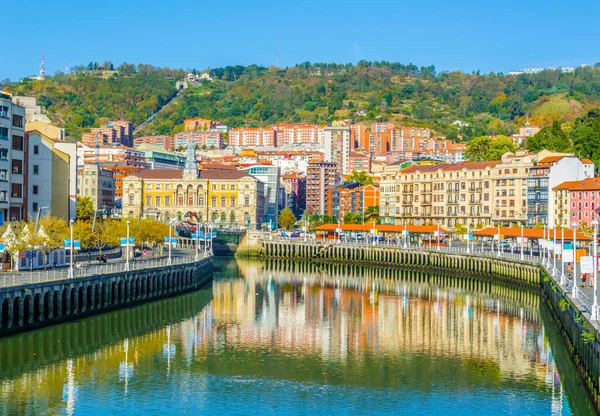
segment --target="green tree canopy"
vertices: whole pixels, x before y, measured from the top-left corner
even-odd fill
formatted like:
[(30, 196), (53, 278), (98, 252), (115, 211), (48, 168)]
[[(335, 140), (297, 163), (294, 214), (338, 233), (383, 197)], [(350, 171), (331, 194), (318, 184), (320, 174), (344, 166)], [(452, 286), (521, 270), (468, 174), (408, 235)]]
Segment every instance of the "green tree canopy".
[(363, 185), (372, 184), (374, 183), (373, 178), (372, 176), (368, 175), (368, 173), (364, 171), (359, 172), (355, 170), (353, 170), (349, 176), (345, 178), (345, 182), (350, 183), (359, 183)]
[(596, 166), (600, 165), (600, 109), (596, 108), (588, 112), (585, 116), (578, 118), (575, 122), (571, 135), (574, 149), (579, 157), (585, 157), (590, 159), (594, 162)]
[(90, 197), (84, 196), (86, 197), (77, 197), (76, 202), (76, 220), (90, 220), (94, 214), (94, 210), (93, 203)]
[(361, 224), (363, 219), (361, 215), (357, 213), (347, 212), (346, 212), (343, 217), (343, 223), (346, 224)]
[(504, 153), (511, 152), (515, 152), (517, 148), (513, 141), (509, 138), (505, 136), (500, 136), (494, 139), (487, 136), (483, 136), (475, 138), (467, 145), (465, 155), (466, 158), (471, 161), (484, 161), (499, 160)]
[(542, 150), (549, 150), (559, 152), (565, 152), (569, 150), (571, 146), (570, 140), (565, 132), (562, 128), (560, 123), (558, 120), (554, 120), (551, 126), (544, 127), (535, 135), (527, 139), (526, 148), (532, 152), (538, 152)]
[(296, 218), (292, 211), (288, 208), (285, 208), (279, 212), (278, 223), (282, 228), (287, 230), (288, 229), (292, 228), (296, 222)]

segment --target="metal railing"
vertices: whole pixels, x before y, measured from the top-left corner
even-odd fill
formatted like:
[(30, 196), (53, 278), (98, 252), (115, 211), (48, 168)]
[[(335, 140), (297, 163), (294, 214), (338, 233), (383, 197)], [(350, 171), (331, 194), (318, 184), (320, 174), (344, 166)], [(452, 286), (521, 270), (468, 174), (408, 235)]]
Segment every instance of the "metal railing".
[[(84, 264), (77, 268), (73, 267), (73, 275), (71, 275), (70, 267), (50, 269), (44, 271), (15, 273), (3, 273), (0, 277), (0, 288), (4, 288), (48, 282), (63, 281), (73, 278), (81, 278), (126, 272), (126, 262), (115, 262), (113, 263), (86, 265)], [(157, 269), (196, 262), (196, 256), (179, 256), (172, 257), (170, 263), (168, 257), (163, 257), (155, 259), (141, 260), (129, 263), (129, 271), (133, 271), (149, 269)], [(200, 253), (197, 261), (201, 261), (212, 256), (204, 252)]]

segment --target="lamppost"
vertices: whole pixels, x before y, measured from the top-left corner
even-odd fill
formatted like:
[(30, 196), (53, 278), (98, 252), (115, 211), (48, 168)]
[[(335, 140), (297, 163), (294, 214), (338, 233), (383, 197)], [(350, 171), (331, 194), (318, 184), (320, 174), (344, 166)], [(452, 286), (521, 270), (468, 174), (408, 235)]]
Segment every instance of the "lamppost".
[(553, 263), (552, 276), (555, 277), (557, 273), (556, 262), (556, 226), (552, 226), (553, 232), (552, 247)]
[(404, 229), (403, 233), (404, 241), (403, 248), (405, 249), (408, 247), (407, 242), (408, 238), (408, 231), (406, 223), (406, 219), (404, 219)]
[(500, 226), (498, 223), (498, 245), (497, 256), (500, 257)]
[(196, 246), (195, 261), (199, 261), (199, 222), (197, 216), (195, 217), (196, 231)]
[(129, 262), (130, 250), (130, 220), (127, 220), (126, 223), (127, 230), (126, 237), (126, 259), (125, 270), (128, 271), (130, 270)]
[(74, 249), (73, 232), (74, 219), (70, 219), (69, 223), (70, 225), (70, 262), (69, 275), (72, 279), (74, 277), (73, 262), (74, 257), (73, 256)]
[(524, 224), (521, 224), (521, 236), (520, 255), (520, 260), (523, 261), (524, 259)]
[(545, 249), (546, 239), (546, 226), (544, 222), (543, 229), (543, 238), (541, 244), (539, 245), (540, 247), (541, 254), (542, 260), (542, 264), (545, 265), (546, 265)]
[(467, 244), (466, 253), (469, 254), (471, 252), (470, 247), (471, 229), (467, 229)]
[(437, 251), (441, 250), (440, 249), (440, 227), (438, 223), (437, 228)]
[(593, 302), (591, 314), (591, 320), (599, 320), (598, 301), (597, 275), (598, 272), (597, 267), (597, 230), (598, 222), (599, 221), (595, 220), (591, 223), (593, 227)]
[(564, 224), (561, 228), (561, 269), (560, 284), (564, 286), (565, 282), (564, 263)]
[(577, 224), (574, 220), (572, 223), (573, 239), (573, 287), (572, 294), (573, 298), (577, 298), (578, 293), (577, 282), (577, 263), (576, 240), (576, 230)]
[(168, 260), (167, 264), (170, 265), (172, 265), (172, 228), (174, 224), (174, 221), (170, 221), (169, 226), (169, 242), (168, 240), (169, 245), (168, 256)]

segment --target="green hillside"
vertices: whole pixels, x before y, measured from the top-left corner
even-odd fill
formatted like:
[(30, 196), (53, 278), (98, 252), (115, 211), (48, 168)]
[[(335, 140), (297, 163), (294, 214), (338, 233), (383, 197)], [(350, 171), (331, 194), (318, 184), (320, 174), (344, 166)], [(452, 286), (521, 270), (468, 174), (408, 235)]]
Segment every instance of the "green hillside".
[[(513, 134), (527, 119), (533, 124), (549, 125), (553, 120), (572, 121), (600, 103), (600, 68), (585, 67), (568, 74), (548, 70), (538, 74), (511, 76), (496, 74), (437, 73), (434, 67), (419, 67), (397, 63), (361, 61), (357, 64), (302, 64), (285, 69), (269, 68), (254, 65), (219, 68), (210, 70), (213, 81), (192, 86), (158, 113), (154, 121), (143, 128), (139, 134), (172, 134), (182, 130), (184, 118), (199, 117), (220, 120), (230, 126), (262, 126), (277, 122), (299, 122), (330, 123), (335, 120), (348, 119), (355, 121), (393, 121), (404, 125), (425, 126), (453, 138), (459, 135), (466, 139), (483, 135)], [(89, 72), (53, 76), (45, 81), (26, 81), (4, 85), (16, 95), (35, 95), (56, 123), (66, 127), (68, 136), (78, 137), (80, 133), (109, 119), (125, 118), (138, 125), (159, 109), (175, 92), (175, 81), (183, 79), (187, 71), (157, 68), (147, 65), (123, 65), (117, 69), (118, 73), (105, 78)], [(457, 120), (468, 123), (461, 131), (449, 124)]]

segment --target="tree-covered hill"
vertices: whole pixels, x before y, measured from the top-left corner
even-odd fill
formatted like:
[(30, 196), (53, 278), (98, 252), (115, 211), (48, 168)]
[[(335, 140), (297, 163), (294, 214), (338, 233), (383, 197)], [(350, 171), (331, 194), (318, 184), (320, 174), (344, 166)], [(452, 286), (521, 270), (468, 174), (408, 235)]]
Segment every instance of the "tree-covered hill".
[[(579, 68), (573, 73), (548, 70), (537, 74), (511, 75), (452, 72), (436, 73), (435, 67), (420, 67), (395, 63), (362, 61), (357, 64), (317, 64), (305, 63), (285, 69), (260, 67), (256, 65), (219, 68), (209, 70), (214, 81), (193, 85), (159, 113), (154, 122), (141, 129), (140, 134), (171, 134), (182, 130), (184, 118), (199, 117), (220, 120), (230, 126), (262, 126), (277, 122), (300, 122), (329, 123), (338, 119), (351, 119), (355, 121), (393, 121), (403, 125), (426, 126), (451, 138), (461, 135), (466, 139), (484, 135), (512, 134), (528, 119), (531, 124), (550, 125), (554, 119), (570, 123), (600, 103), (600, 68), (590, 67)], [(5, 86), (18, 95), (37, 95), (53, 120), (67, 128), (68, 134), (77, 137), (82, 130), (114, 118), (125, 118), (137, 124), (149, 117), (175, 92), (175, 82), (184, 78), (186, 71), (155, 68), (149, 65), (124, 65), (107, 79), (85, 73), (58, 75), (45, 81), (29, 81)], [(457, 120), (469, 125), (460, 129), (451, 123)]]

